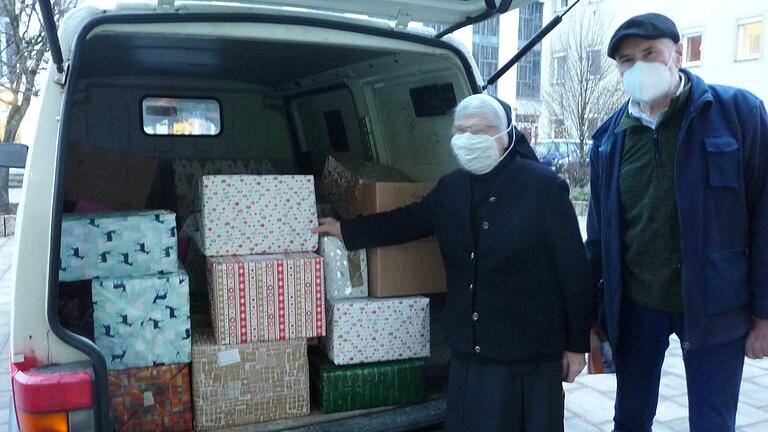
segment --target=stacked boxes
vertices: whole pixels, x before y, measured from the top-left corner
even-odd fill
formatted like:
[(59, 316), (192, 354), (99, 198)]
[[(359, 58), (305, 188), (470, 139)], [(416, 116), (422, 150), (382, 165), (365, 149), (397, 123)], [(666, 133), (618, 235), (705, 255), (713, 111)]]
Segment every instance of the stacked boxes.
[(152, 275), (129, 278), (103, 279), (93, 279), (92, 291), (94, 306), (95, 342), (106, 358), (108, 367), (113, 370), (149, 366), (161, 364), (189, 363), (191, 346), (188, 282), (187, 274), (180, 268), (179, 272), (161, 276)]
[(273, 342), (264, 342), (225, 346), (219, 345), (209, 332), (196, 332), (193, 337), (193, 389), (195, 429), (199, 431), (220, 430), (228, 427), (271, 420), (309, 415), (309, 385), (306, 341), (301, 339)]
[(322, 344), (330, 360), (337, 365), (345, 365), (429, 357), (429, 299), (425, 297), (415, 296), (411, 297), (380, 299), (368, 298), (329, 301), (327, 306), (328, 324), (328, 335), (322, 339)]
[(202, 331), (193, 344), (193, 397), (195, 409), (195, 427), (200, 430), (215, 430), (236, 425), (306, 415), (309, 411), (309, 395), (306, 339), (325, 335), (323, 259), (312, 252), (317, 248), (318, 238), (309, 231), (318, 224), (315, 201), (314, 182), (312, 176), (274, 176), (221, 175), (201, 177), (200, 184), (201, 212), (190, 226), (199, 225), (191, 234), (200, 251), (205, 254), (213, 336)]
[(317, 255), (305, 252), (276, 255), (267, 255), (212, 257), (208, 259), (208, 270), (214, 333), (218, 342), (225, 345), (243, 343), (317, 337), (325, 334), (325, 321), (323, 303), (323, 260)]
[(105, 358), (110, 374), (110, 394), (120, 430), (188, 430), (191, 416), (190, 393), (187, 365), (190, 361), (191, 343), (188, 278), (177, 257), (177, 233), (174, 213), (162, 210), (142, 210), (110, 213), (66, 214), (62, 220), (62, 233), (60, 281), (84, 281), (76, 286), (90, 285), (93, 308), (93, 330), (95, 342)]
[[(328, 237), (321, 239), (320, 248), (326, 267), (326, 296), (327, 335), (320, 340), (324, 354), (312, 359), (310, 366), (314, 393), (324, 413), (417, 402), (424, 398), (424, 363), (421, 359), (430, 355), (430, 311), (428, 298), (414, 295), (444, 290), (444, 280), (439, 252), (434, 242), (415, 242), (411, 244), (363, 251), (347, 251), (338, 239)], [(396, 171), (369, 163), (329, 158), (325, 168), (322, 189), (333, 203), (342, 203), (340, 213), (344, 215), (370, 214), (393, 209), (414, 202), (430, 190), (432, 185), (413, 183), (381, 183), (408, 180), (394, 175)], [(385, 193), (377, 193), (383, 187), (387, 189)]]
[(425, 398), (425, 380), (423, 370), (423, 360), (409, 360), (364, 364), (352, 366), (336, 366), (320, 354), (310, 356), (310, 379), (313, 396), (324, 414), (329, 413), (420, 402)]
[(329, 300), (368, 297), (368, 276), (367, 255), (365, 250), (348, 251), (340, 239), (330, 236), (320, 238), (319, 254), (323, 257), (324, 265), (326, 296)]
[(201, 202), (200, 229), (197, 241), (205, 256), (243, 255), (309, 251), (317, 250), (317, 237), (309, 231), (318, 224), (314, 192), (314, 181), (311, 176), (264, 176), (230, 175), (224, 176), (204, 176), (201, 181)]
[(59, 276), (60, 281), (73, 281), (97, 278), (120, 277), (175, 272), (178, 268), (177, 249), (177, 233), (174, 213), (164, 210), (130, 211), (111, 213), (77, 214), (64, 214), (62, 219), (61, 262)]
[(189, 368), (187, 364), (177, 364), (151, 367), (129, 369), (122, 371), (112, 371), (108, 373), (109, 390), (112, 412), (120, 426), (119, 430), (129, 432), (155, 431), (180, 432), (192, 430), (192, 418)]

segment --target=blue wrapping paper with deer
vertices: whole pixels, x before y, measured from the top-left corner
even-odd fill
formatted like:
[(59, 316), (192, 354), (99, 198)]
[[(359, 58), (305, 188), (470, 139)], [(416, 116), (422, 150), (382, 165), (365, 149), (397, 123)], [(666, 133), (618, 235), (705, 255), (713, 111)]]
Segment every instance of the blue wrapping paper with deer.
[(143, 210), (107, 213), (79, 214), (64, 214), (62, 218), (60, 266), (59, 281), (73, 281), (97, 278), (113, 278), (175, 272), (178, 266), (176, 218), (174, 213), (166, 210)]
[(179, 267), (178, 272), (160, 276), (152, 275), (129, 278), (96, 279), (92, 282), (95, 342), (105, 357), (108, 369), (114, 370), (163, 364), (188, 363), (191, 357), (191, 346), (188, 275), (185, 271)]

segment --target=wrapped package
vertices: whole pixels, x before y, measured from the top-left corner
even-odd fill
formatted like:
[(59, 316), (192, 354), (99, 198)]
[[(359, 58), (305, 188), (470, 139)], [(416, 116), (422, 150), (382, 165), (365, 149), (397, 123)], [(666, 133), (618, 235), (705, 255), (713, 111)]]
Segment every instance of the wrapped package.
[(368, 278), (366, 250), (348, 251), (340, 239), (330, 236), (320, 238), (319, 254), (323, 257), (325, 280), (325, 286), (326, 298), (330, 300), (337, 299), (368, 297)]
[(192, 430), (191, 380), (188, 364), (176, 364), (112, 371), (108, 372), (108, 388), (111, 406), (116, 425), (116, 430), (123, 432), (162, 431), (167, 432), (183, 432)]
[(337, 154), (328, 157), (325, 164), (320, 185), (320, 192), (342, 215), (346, 216), (346, 201), (348, 196), (353, 193), (358, 184), (377, 182), (408, 182), (412, 180), (397, 169), (372, 162), (365, 161), (350, 155)]
[(314, 253), (291, 253), (289, 254), (216, 257), (208, 258), (207, 265), (211, 303), (213, 327), (217, 342), (221, 345), (292, 339), (302, 339), (325, 335), (325, 325), (323, 267), (322, 258)]
[(174, 212), (162, 210), (143, 210), (108, 213), (76, 214), (64, 214), (62, 218), (60, 270), (59, 275), (60, 281), (73, 281), (97, 278), (115, 278), (142, 275), (175, 272), (178, 267), (177, 246), (177, 232)]
[(346, 366), (336, 366), (321, 354), (310, 356), (310, 379), (313, 398), (325, 414), (345, 411), (415, 403), (423, 401), (425, 397), (425, 381), (423, 361), (415, 359)]
[(239, 425), (256, 423), (278, 419), (309, 415), (309, 384), (306, 340), (250, 343), (234, 346), (218, 346), (209, 331), (196, 331), (193, 337), (192, 364), (194, 417), (195, 431), (214, 431)]
[(199, 219), (199, 230), (194, 237), (202, 252), (207, 256), (239, 255), (313, 251), (317, 249), (318, 236), (309, 232), (318, 224), (315, 201), (314, 182), (312, 176), (255, 176), (241, 175), (223, 176), (204, 176), (201, 181), (201, 211)]
[(200, 210), (198, 199), (198, 184), (203, 175), (245, 174), (258, 175), (274, 174), (275, 171), (270, 162), (266, 160), (242, 159), (178, 159), (173, 161), (174, 179), (176, 194), (176, 203), (177, 213), (183, 218)]
[(115, 279), (95, 279), (92, 284), (95, 342), (105, 357), (108, 369), (114, 370), (163, 364), (186, 363), (190, 362), (191, 335), (189, 305), (188, 277), (182, 268), (178, 272), (160, 276), (154, 275)]
[(328, 301), (326, 307), (328, 323), (326, 336), (321, 340), (323, 348), (331, 361), (338, 365), (344, 365), (428, 357), (430, 353), (429, 298), (420, 296), (381, 299), (369, 298), (348, 299)]

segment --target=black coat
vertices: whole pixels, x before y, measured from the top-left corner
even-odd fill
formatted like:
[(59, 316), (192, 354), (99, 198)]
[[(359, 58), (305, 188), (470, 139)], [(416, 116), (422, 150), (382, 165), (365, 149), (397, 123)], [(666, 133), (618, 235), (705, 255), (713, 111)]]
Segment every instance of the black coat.
[(441, 178), (433, 190), (419, 202), (388, 212), (342, 221), (341, 228), (345, 244), (350, 250), (399, 244), (435, 235), (443, 257), (447, 281), (447, 305), (442, 318), (445, 334), (451, 350), (484, 359), (508, 362), (536, 361), (557, 358), (565, 351), (588, 352), (591, 301), (590, 276), (576, 216), (570, 200), (567, 183), (549, 169), (529, 160), (512, 156), (512, 160), (497, 167), (500, 172), (491, 188), (492, 196), (484, 203), (486, 219), (479, 229), (476, 249), (470, 224), (471, 174), (457, 170)]

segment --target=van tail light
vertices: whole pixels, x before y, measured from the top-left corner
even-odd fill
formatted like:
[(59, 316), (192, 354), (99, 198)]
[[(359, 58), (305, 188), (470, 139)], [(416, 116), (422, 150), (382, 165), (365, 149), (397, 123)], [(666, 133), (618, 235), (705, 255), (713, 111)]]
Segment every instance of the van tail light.
[(84, 368), (82, 364), (76, 365), (44, 367), (20, 371), (12, 363), (12, 383), (13, 399), (20, 432), (86, 432), (95, 430), (93, 407), (93, 375), (89, 367)]

